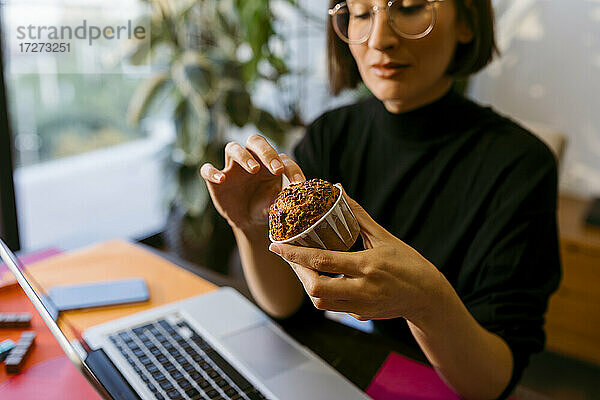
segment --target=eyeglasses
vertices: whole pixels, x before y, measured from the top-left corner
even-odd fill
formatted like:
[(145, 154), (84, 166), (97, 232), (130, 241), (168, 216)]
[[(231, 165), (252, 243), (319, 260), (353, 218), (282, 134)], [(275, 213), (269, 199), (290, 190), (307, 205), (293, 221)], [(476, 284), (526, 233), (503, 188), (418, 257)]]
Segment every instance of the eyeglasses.
[[(435, 25), (437, 9), (437, 3), (445, 0), (389, 0), (385, 8), (389, 24), (394, 31), (403, 38), (412, 39), (421, 39), (430, 33)], [(334, 30), (343, 41), (349, 44), (360, 44), (366, 42), (372, 33), (376, 14), (384, 10), (384, 7), (372, 6), (367, 1), (355, 0), (350, 0), (336, 4), (334, 8), (329, 10)]]

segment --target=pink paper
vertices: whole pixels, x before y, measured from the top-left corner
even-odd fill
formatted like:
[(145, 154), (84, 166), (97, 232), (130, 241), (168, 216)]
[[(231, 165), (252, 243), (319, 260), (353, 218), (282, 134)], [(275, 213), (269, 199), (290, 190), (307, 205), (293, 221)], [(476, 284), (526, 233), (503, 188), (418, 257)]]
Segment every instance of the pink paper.
[(461, 398), (456, 394), (446, 385), (432, 368), (415, 361), (409, 359), (396, 353), (391, 353), (386, 360), (369, 386), (366, 392), (371, 397), (376, 400), (390, 400), (394, 399), (411, 400), (458, 400)]
[[(25, 266), (61, 253), (58, 249), (51, 248), (49, 249), (23, 255), (18, 257), (19, 261)], [(0, 261), (0, 276), (6, 271), (8, 271), (8, 267), (4, 263)]]
[[(449, 400), (460, 399), (460, 397), (455, 393), (442, 381), (433, 368), (407, 358), (396, 353), (391, 352), (388, 357), (367, 389), (366, 393), (375, 400)], [(509, 397), (509, 400), (519, 400), (515, 397)]]

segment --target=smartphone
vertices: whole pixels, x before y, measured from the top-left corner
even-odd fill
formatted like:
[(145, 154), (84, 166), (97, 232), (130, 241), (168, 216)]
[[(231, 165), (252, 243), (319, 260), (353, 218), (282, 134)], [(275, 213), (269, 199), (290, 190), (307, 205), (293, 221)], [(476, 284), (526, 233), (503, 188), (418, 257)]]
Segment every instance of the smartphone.
[(144, 280), (139, 278), (121, 280), (70, 285), (54, 286), (48, 292), (48, 296), (59, 311), (115, 305), (133, 303), (147, 301), (149, 298), (149, 292)]

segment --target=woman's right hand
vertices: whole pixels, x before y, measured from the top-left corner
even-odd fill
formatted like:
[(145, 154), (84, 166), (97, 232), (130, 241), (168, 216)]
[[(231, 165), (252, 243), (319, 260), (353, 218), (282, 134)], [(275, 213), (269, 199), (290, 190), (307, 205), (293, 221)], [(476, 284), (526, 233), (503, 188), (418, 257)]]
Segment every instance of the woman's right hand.
[(246, 231), (251, 231), (268, 226), (269, 207), (282, 187), (282, 179), (280, 175), (284, 174), (292, 184), (306, 180), (302, 170), (293, 160), (283, 153), (279, 154), (274, 150), (262, 136), (256, 134), (249, 137), (245, 147), (236, 142), (228, 142), (225, 148), (225, 166), (223, 170), (219, 170), (209, 163), (204, 164), (201, 168), (200, 172), (208, 187), (213, 203), (218, 211), (228, 222), (231, 226)]

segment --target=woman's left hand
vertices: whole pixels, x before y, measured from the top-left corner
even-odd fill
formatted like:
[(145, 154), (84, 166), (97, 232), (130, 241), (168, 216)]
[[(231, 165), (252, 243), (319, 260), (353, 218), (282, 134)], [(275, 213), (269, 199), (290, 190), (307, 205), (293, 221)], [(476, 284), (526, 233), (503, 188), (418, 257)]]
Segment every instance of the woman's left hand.
[[(360, 226), (365, 250), (356, 252), (341, 252), (283, 244), (271, 244), (269, 249), (287, 261), (298, 276), (316, 308), (323, 310), (346, 312), (361, 320), (385, 319), (403, 317), (415, 323), (424, 318), (435, 303), (434, 298), (448, 283), (438, 269), (415, 250), (394, 236), (374, 221), (362, 207), (348, 196), (344, 190), (344, 195)], [(344, 275), (337, 278), (321, 275), (317, 272), (323, 272)]]

